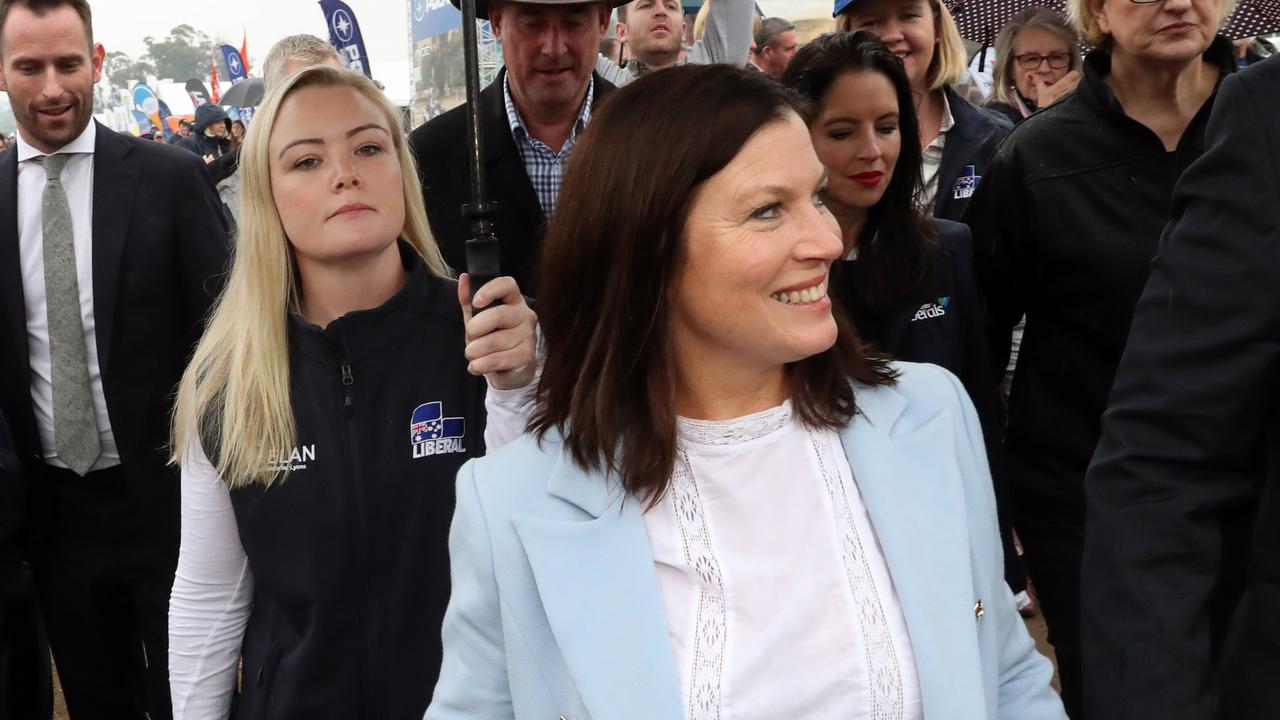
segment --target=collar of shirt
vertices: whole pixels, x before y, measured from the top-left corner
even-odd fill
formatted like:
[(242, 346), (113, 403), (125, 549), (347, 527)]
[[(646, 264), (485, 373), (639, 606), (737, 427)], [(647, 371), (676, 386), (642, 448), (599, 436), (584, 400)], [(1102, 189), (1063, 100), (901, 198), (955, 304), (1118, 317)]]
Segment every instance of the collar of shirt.
[[(503, 81), (504, 99), (508, 122), (513, 135), (518, 142), (541, 142), (531, 136), (523, 121), (511, 95), (508, 76), (504, 72)], [(594, 77), (588, 82), (588, 91), (568, 139), (561, 151), (562, 155), (575, 145), (577, 135), (583, 131), (590, 119), (594, 92)]]
[(927, 162), (940, 163), (945, 144), (946, 135), (954, 126), (955, 122), (945, 91), (942, 95), (943, 103), (943, 114), (939, 133), (924, 150), (923, 159)]
[(94, 154), (96, 147), (96, 123), (91, 120), (79, 136), (53, 153), (46, 153), (28, 144), (19, 132), (17, 137), (18, 151), (18, 159), (20, 163), (31, 159), (51, 154)]

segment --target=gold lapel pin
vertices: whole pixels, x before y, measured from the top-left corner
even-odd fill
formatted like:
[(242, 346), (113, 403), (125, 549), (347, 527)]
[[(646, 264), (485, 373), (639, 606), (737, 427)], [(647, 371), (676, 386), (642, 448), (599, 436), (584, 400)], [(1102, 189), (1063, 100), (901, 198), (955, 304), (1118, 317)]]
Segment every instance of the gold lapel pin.
[(974, 613), (976, 619), (981, 620), (985, 614), (985, 609), (983, 601), (980, 599), (978, 599), (974, 607)]

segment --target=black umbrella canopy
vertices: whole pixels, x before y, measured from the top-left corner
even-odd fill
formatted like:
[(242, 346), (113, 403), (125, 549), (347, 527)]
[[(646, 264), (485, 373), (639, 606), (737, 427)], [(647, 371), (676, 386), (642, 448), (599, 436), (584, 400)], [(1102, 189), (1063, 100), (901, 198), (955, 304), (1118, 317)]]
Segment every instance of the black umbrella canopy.
[(1241, 0), (1236, 9), (1224, 22), (1221, 34), (1233, 39), (1245, 38), (1268, 34), (1280, 31), (1280, 0)]
[(264, 96), (264, 84), (262, 78), (249, 78), (236, 83), (229, 88), (221, 97), (219, 104), (223, 106), (243, 108), (256, 107), (261, 103)]
[(1053, 10), (1066, 17), (1065, 0), (946, 0), (945, 4), (951, 12), (962, 37), (985, 46), (993, 45), (997, 34), (1011, 18), (1026, 9), (1039, 6)]
[[(992, 45), (1001, 28), (1016, 14), (1030, 7), (1040, 6), (1056, 11), (1066, 18), (1067, 14), (1065, 0), (945, 0), (946, 5), (954, 17), (962, 38), (986, 45)], [(1255, 36), (1280, 31), (1280, 0), (1240, 0), (1235, 11), (1223, 24), (1220, 34), (1233, 39)]]

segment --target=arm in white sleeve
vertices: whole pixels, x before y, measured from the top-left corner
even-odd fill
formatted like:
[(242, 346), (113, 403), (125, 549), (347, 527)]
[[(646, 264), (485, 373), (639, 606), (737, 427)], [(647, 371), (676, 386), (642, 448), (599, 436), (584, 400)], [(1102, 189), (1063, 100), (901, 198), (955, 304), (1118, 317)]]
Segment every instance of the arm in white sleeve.
[(636, 78), (631, 71), (619, 65), (604, 55), (597, 55), (594, 71), (603, 79), (617, 87), (623, 87)]
[(487, 416), (484, 434), (486, 453), (490, 453), (518, 438), (524, 431), (533, 410), (533, 395), (536, 384), (532, 384), (527, 387), (513, 390), (501, 390), (489, 385), (486, 392), (485, 407)]
[(703, 37), (694, 43), (687, 55), (688, 64), (699, 64), (725, 63), (743, 67), (747, 61), (752, 41), (754, 5), (754, 0), (711, 0), (711, 5)]
[(250, 614), (253, 580), (240, 539), (229, 492), (197, 442), (188, 447), (181, 465), (181, 535), (179, 559), (169, 607), (169, 670), (174, 720), (225, 720), (229, 715), (235, 684), (241, 644)]
[(535, 327), (536, 348), (535, 353), (536, 367), (532, 381), (523, 388), (504, 390), (488, 385), (485, 398), (486, 420), (484, 435), (486, 454), (494, 451), (516, 439), (524, 433), (535, 408), (536, 391), (545, 362), (545, 345), (540, 325)]

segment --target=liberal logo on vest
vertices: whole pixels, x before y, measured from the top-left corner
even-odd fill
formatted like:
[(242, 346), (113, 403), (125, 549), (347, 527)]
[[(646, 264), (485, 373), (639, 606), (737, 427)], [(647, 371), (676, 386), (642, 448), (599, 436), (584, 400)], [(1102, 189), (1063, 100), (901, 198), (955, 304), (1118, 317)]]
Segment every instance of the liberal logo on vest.
[(963, 173), (956, 179), (953, 190), (953, 199), (968, 199), (973, 195), (977, 188), (982, 176), (976, 175), (976, 170), (974, 165), (968, 165)]
[(926, 303), (922, 305), (912, 318), (912, 322), (945, 316), (950, 303), (950, 296), (938, 298), (935, 302)]
[(442, 402), (436, 401), (419, 405), (412, 414), (410, 425), (412, 456), (415, 459), (437, 455), (467, 452), (464, 445), (465, 427), (465, 417), (444, 417)]

